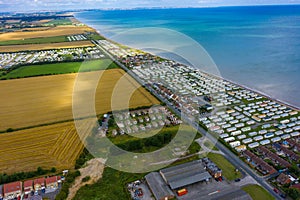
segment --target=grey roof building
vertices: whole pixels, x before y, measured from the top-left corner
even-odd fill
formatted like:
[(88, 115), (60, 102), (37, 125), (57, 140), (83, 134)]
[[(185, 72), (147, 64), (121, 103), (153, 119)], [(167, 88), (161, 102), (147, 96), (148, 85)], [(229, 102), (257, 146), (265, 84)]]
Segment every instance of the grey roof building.
[(189, 185), (199, 182), (208, 180), (208, 179), (212, 178), (210, 174), (205, 170), (203, 165), (202, 164), (201, 160), (197, 160), (191, 162), (164, 169), (160, 170), (160, 173), (163, 178), (169, 185), (171, 189), (176, 189)]
[(174, 198), (174, 194), (171, 190), (158, 172), (151, 172), (145, 176), (146, 181), (156, 200), (163, 200), (170, 199)]

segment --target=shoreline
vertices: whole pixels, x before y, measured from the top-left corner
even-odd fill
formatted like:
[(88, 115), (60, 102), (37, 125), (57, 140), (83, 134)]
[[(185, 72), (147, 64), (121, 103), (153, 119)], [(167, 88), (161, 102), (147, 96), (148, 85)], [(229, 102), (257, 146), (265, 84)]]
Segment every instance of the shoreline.
[[(257, 90), (243, 84), (238, 83), (234, 81), (221, 77), (214, 74), (211, 74), (204, 71), (200, 70), (203, 74), (204, 73), (208, 74), (216, 78), (229, 82), (242, 88), (253, 92), (258, 94), (269, 99), (281, 104), (292, 109), (297, 110), (295, 111), (300, 111), (300, 107), (297, 106), (283, 100), (272, 97), (264, 92)], [(83, 22), (74, 15), (73, 16), (74, 18), (83, 24), (84, 24), (89, 27), (96, 31), (97, 33), (98, 34), (107, 40), (121, 45), (124, 45), (118, 42), (114, 41), (110, 39), (106, 36), (102, 34), (101, 35), (101, 31), (94, 27), (88, 24), (82, 23)], [(174, 61), (183, 65), (188, 65), (180, 62), (181, 61), (176, 61), (174, 60), (172, 61)], [(167, 60), (171, 60), (173, 60), (162, 56), (158, 56)], [(159, 55), (154, 54), (151, 52), (149, 52), (145, 51), (146, 52), (157, 56)], [(77, 12), (75, 13), (79, 13), (81, 12)], [(130, 48), (132, 47), (130, 47), (128, 46)]]

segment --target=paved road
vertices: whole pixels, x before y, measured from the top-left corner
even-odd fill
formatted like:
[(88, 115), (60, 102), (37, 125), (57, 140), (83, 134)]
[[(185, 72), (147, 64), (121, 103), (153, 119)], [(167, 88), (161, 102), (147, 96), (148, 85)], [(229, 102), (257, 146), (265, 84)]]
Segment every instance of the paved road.
[[(278, 194), (273, 191), (273, 187), (262, 177), (258, 175), (245, 163), (241, 160), (233, 153), (226, 147), (221, 143), (218, 140), (205, 130), (202, 127), (198, 126), (197, 122), (193, 121), (190, 120), (189, 117), (180, 112), (169, 102), (155, 91), (151, 88), (146, 88), (154, 95), (160, 100), (166, 104), (173, 112), (182, 117), (182, 120), (186, 121), (188, 123), (197, 130), (204, 136), (208, 138), (216, 147), (224, 153), (226, 158), (238, 169), (242, 172), (246, 173), (252, 177), (263, 187), (272, 195), (277, 199), (280, 200), (282, 199)], [(96, 42), (93, 41), (94, 44), (105, 53), (125, 71), (130, 75), (138, 82), (142, 85), (145, 85), (144, 82), (131, 71), (129, 70), (113, 56), (103, 48)]]

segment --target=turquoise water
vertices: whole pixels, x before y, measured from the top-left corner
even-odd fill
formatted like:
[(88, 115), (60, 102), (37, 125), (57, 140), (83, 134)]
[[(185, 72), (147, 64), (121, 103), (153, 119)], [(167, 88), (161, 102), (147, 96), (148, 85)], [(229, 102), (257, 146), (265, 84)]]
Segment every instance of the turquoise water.
[(122, 10), (100, 11), (90, 11), (78, 13), (75, 16), (84, 23), (96, 28), (100, 33), (108, 37), (111, 37), (120, 32), (135, 28), (152, 27), (168, 28), (185, 34), (197, 41), (206, 49), (217, 65), (223, 77), (230, 80), (240, 83), (279, 99), (300, 107), (300, 6), (257, 6), (255, 7), (231, 7), (209, 8), (164, 9), (148, 10)]

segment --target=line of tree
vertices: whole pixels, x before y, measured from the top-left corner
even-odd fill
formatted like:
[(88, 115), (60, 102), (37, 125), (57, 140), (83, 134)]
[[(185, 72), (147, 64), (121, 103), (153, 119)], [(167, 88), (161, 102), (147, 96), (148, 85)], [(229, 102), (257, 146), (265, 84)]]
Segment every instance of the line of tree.
[(1, 174), (0, 175), (0, 185), (12, 182), (24, 180), (32, 178), (39, 176), (45, 175), (50, 173), (54, 173), (56, 172), (56, 168), (53, 167), (51, 170), (46, 170), (40, 167), (38, 167), (36, 171), (28, 172), (22, 172), (14, 173), (9, 175), (5, 173)]
[(172, 140), (173, 136), (174, 135), (170, 132), (163, 132), (163, 133), (152, 136), (152, 137), (140, 139), (138, 140), (129, 141), (124, 143), (118, 144), (117, 146), (127, 151), (138, 151), (143, 149), (143, 147), (155, 147), (160, 148), (167, 144)]

